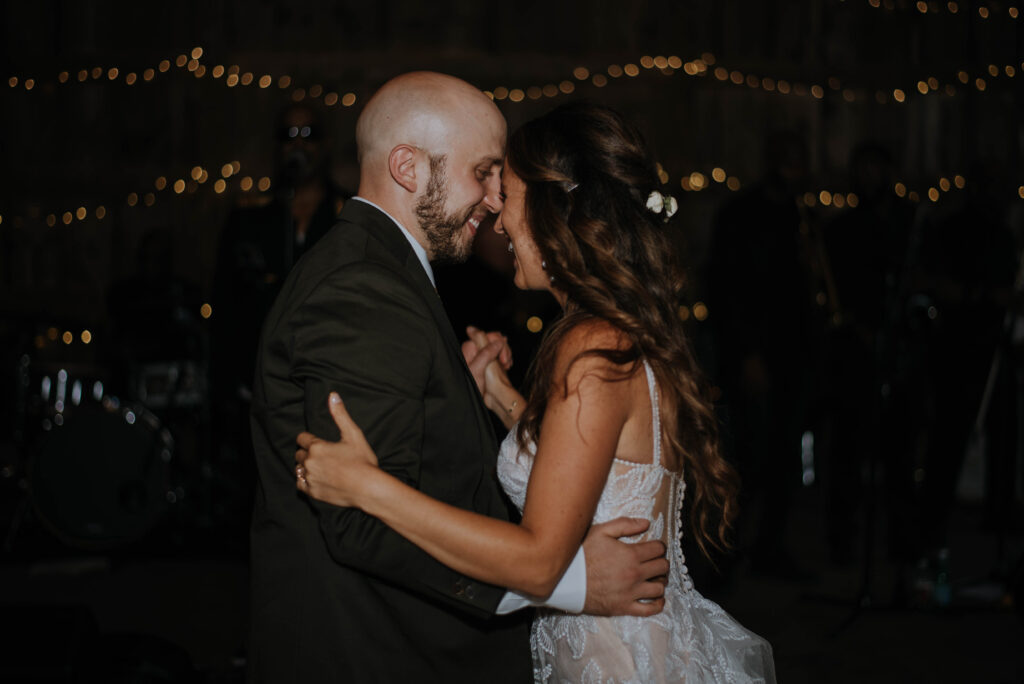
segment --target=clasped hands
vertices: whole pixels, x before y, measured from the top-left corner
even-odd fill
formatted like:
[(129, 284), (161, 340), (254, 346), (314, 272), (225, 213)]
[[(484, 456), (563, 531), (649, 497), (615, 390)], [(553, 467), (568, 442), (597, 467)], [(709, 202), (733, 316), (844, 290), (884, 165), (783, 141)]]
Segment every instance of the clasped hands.
[(462, 345), (462, 353), (487, 407), (504, 419), (512, 413), (513, 404), (518, 396), (506, 373), (511, 368), (513, 360), (511, 351), (506, 337), (499, 332), (486, 332), (469, 325), (466, 329), (468, 338)]

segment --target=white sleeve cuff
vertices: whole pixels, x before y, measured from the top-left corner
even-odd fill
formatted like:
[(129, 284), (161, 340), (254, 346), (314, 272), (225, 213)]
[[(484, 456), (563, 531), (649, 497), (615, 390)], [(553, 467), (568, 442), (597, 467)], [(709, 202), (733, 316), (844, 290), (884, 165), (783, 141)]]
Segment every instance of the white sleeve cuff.
[(546, 600), (509, 590), (500, 601), (496, 611), (500, 615), (507, 614), (531, 606), (542, 606), (564, 611), (570, 613), (582, 613), (586, 596), (586, 563), (582, 545), (552, 593)]

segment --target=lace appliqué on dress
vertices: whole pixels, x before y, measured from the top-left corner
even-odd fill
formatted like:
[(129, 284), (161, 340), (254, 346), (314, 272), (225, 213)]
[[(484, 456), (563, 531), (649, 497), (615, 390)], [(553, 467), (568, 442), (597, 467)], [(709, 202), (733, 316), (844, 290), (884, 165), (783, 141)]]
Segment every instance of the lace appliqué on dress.
[[(667, 544), (671, 564), (664, 611), (650, 618), (624, 617), (609, 618), (570, 614), (544, 609), (539, 610), (531, 630), (535, 681), (543, 683), (634, 684), (673, 682), (731, 684), (775, 681), (771, 645), (739, 624), (715, 603), (707, 600), (693, 588), (681, 547), (681, 510), (686, 486), (680, 475), (662, 467), (660, 422), (657, 387), (652, 369), (644, 362), (652, 405), (654, 446), (651, 464), (615, 459), (593, 519), (594, 524), (625, 516), (651, 520), (651, 527), (632, 541), (659, 539)], [(522, 512), (536, 445), (520, 451), (513, 428), (502, 444), (498, 460), (498, 477), (511, 500)]]

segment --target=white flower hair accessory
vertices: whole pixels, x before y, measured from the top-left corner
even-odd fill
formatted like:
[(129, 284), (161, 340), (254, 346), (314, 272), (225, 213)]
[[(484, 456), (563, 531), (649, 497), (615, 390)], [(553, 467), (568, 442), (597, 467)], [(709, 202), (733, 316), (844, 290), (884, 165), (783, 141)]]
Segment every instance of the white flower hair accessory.
[(676, 199), (673, 196), (661, 194), (658, 190), (653, 190), (647, 198), (646, 208), (656, 214), (665, 213), (664, 220), (666, 221), (676, 213), (678, 206)]

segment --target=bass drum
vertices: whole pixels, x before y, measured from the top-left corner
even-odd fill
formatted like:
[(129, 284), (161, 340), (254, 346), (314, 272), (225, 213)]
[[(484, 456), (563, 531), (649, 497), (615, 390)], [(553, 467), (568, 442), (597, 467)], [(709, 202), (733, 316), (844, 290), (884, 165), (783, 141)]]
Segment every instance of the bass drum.
[(152, 413), (139, 406), (123, 407), (108, 399), (100, 403), (79, 406), (72, 412), (60, 414), (61, 420), (46, 420), (28, 469), (31, 498), (38, 516), (61, 540), (71, 546), (94, 549), (110, 548), (140, 540), (164, 518), (175, 496), (169, 478), (169, 466), (173, 451), (173, 440), (169, 432)]

